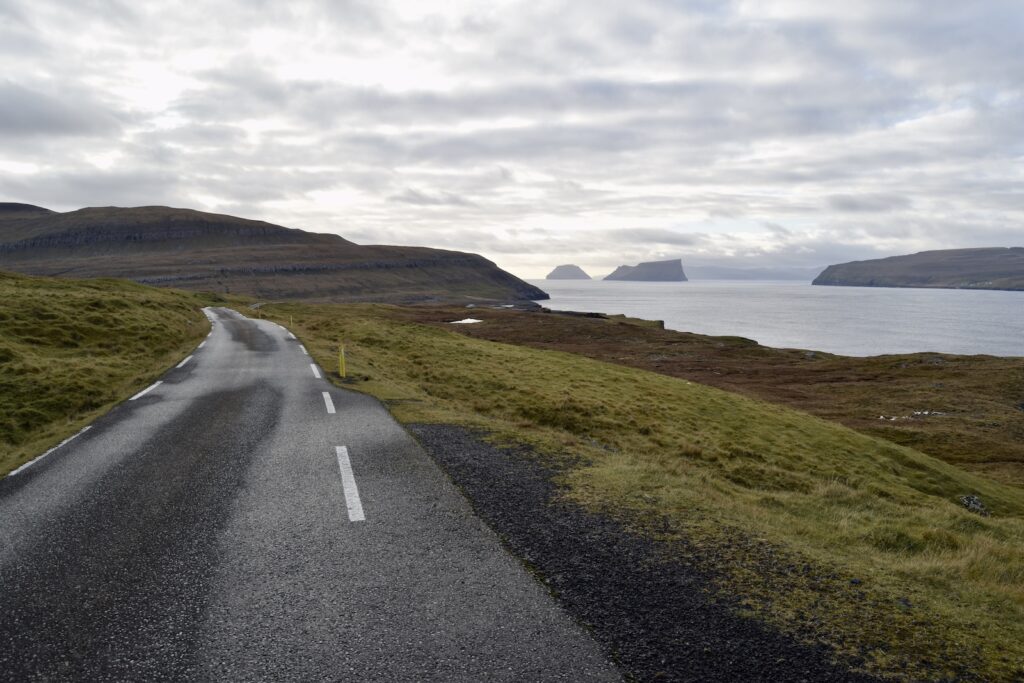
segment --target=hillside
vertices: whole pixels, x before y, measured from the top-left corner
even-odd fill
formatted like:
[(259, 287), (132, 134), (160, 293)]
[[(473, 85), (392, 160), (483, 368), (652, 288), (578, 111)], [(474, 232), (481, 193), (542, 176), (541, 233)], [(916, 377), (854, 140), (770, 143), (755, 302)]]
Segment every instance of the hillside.
[(829, 266), (812, 282), (816, 285), (985, 289), (1008, 290), (1024, 290), (1024, 247), (939, 250), (872, 260), (859, 261)]
[(607, 280), (632, 281), (649, 281), (672, 282), (687, 281), (680, 259), (641, 263), (635, 266), (622, 265), (603, 279)]
[(30, 277), (0, 273), (0, 422), (0, 476), (68, 436), (118, 402), (138, 391), (193, 349), (210, 327), (199, 309), (203, 304), (197, 294), (151, 288), (123, 281), (103, 280), (85, 281)]
[(299, 299), (319, 301), (532, 300), (549, 298), (543, 291), (498, 268), (495, 264), (476, 254), (415, 247), (357, 245), (336, 235), (309, 232), (236, 217), (168, 207), (88, 208), (61, 214), (23, 204), (0, 204), (0, 270), (67, 277), (117, 277), (145, 284), (251, 296), (262, 300)]

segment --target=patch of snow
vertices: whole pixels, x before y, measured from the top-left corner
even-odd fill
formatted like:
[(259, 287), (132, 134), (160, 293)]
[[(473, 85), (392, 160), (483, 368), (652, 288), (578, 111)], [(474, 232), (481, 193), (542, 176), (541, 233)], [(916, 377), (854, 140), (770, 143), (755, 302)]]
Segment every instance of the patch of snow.
[(465, 319), (451, 322), (450, 324), (469, 324), (478, 323), (482, 322), (482, 320), (471, 318), (467, 318)]

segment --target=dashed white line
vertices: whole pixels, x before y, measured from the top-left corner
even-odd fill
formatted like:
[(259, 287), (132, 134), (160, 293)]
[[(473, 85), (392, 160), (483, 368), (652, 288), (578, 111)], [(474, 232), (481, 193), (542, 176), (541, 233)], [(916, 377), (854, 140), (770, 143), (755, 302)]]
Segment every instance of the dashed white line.
[(318, 379), (322, 378), (318, 369), (315, 364), (310, 364), (310, 367), (312, 371), (314, 376)]
[(206, 342), (204, 339), (203, 343), (202, 341), (197, 348), (201, 349), (202, 348), (205, 346)]
[(295, 340), (297, 339), (293, 333), (289, 331), (288, 334), (288, 335), (290, 339)]
[(91, 429), (91, 425), (85, 427), (77, 433), (60, 442), (60, 443), (46, 451), (32, 460), (22, 465), (11, 472), (10, 472), (8, 476), (12, 476), (17, 474), (34, 464), (38, 462), (50, 454), (68, 443), (83, 433)]
[(337, 458), (341, 474), (343, 489), (350, 521), (364, 521), (365, 518), (347, 449), (345, 446), (337, 446), (336, 450)]
[(323, 398), (326, 408), (328, 414), (335, 414), (336, 412), (330, 393), (326, 391), (322, 393)]
[(143, 396), (162, 384), (162, 381), (158, 381), (153, 384), (147, 388), (141, 391), (129, 399), (129, 400), (133, 401)]
[(302, 351), (305, 355), (309, 355), (308, 352), (304, 346), (300, 344), (300, 347)]
[(185, 366), (188, 362), (192, 360), (193, 357), (194, 356), (190, 355), (187, 357), (177, 365), (178, 370), (179, 369)]

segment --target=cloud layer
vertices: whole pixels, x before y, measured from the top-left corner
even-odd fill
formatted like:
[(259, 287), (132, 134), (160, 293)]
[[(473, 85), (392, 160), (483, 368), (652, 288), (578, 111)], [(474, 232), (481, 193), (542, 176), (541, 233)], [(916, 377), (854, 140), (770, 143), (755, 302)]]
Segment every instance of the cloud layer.
[(0, 0), (0, 143), (0, 200), (33, 202), (60, 210), (96, 205), (168, 204), (231, 213), (342, 235), (359, 242), (417, 244), (481, 252), (522, 276), (541, 276), (556, 263), (575, 262), (596, 273), (625, 262), (681, 256), (688, 263), (803, 267), (931, 248), (1024, 244), (1024, 51), (1024, 9), (1017, 0), (937, 4), (931, 1), (697, 0), (453, 3), (335, 1), (310, 2), (126, 3), (110, 0), (69, 2)]

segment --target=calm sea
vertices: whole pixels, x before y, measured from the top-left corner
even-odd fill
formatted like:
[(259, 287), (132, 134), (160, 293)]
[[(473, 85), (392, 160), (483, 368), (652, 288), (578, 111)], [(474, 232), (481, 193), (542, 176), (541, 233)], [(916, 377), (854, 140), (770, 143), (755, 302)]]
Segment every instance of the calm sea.
[(665, 321), (667, 328), (713, 335), (732, 335), (750, 338), (768, 346), (813, 349), (847, 355), (867, 355), (929, 351), (965, 354), (1024, 356), (1024, 292), (812, 286), (808, 283), (772, 282), (693, 281), (684, 283), (662, 283), (534, 280), (535, 284), (551, 294), (551, 302), (540, 302), (551, 309), (602, 312)]

